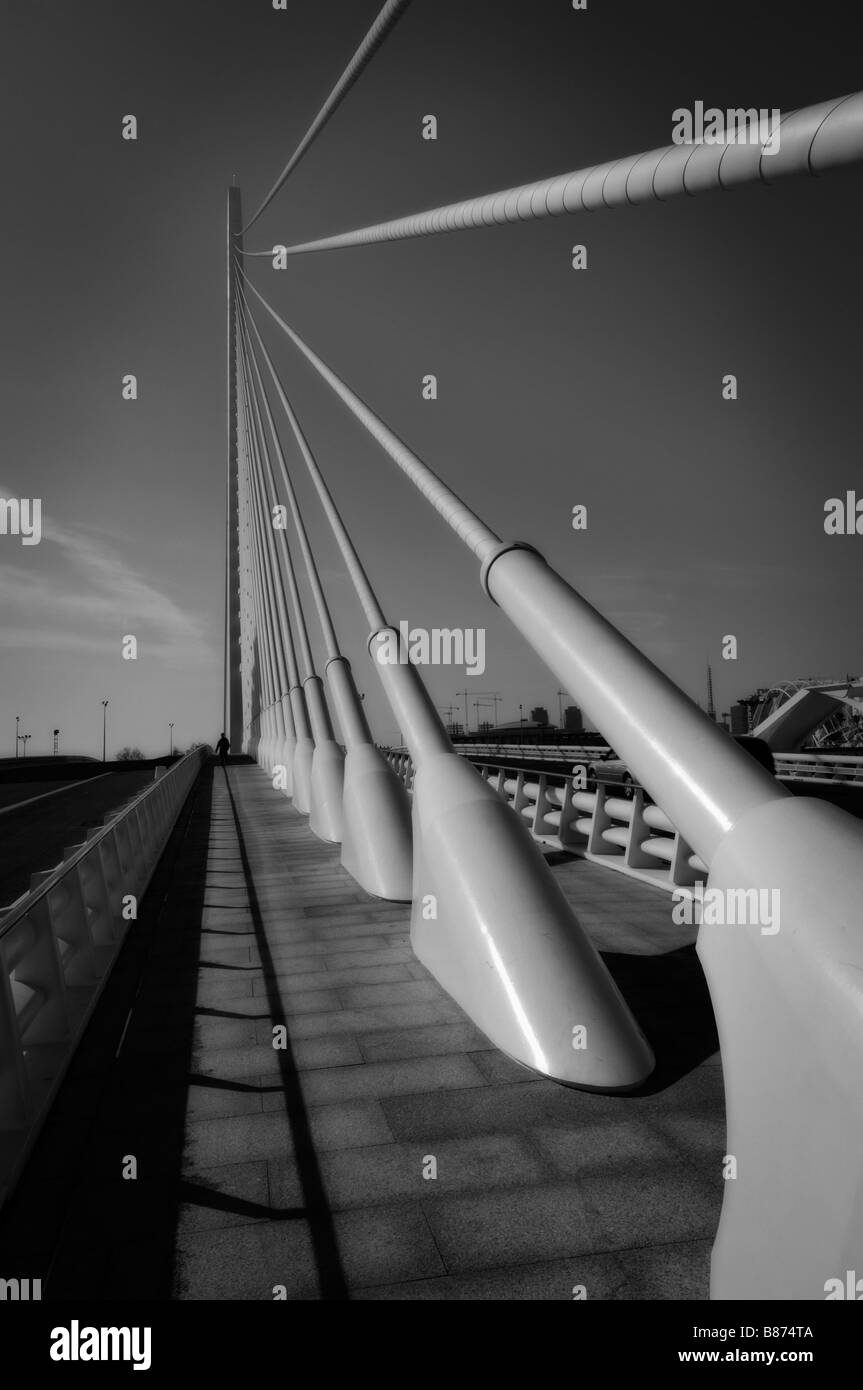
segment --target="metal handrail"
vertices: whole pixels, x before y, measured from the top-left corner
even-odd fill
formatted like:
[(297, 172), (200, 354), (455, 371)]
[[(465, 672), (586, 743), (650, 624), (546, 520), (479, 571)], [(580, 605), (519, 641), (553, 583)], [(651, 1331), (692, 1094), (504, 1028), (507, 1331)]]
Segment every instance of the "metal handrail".
[[(181, 809), (200, 771), (206, 751), (197, 748), (173, 765), (169, 772), (143, 789), (50, 871), (36, 876), (32, 888), (3, 911), (0, 920), (0, 1166), (0, 1206), (27, 1157), (125, 939), (128, 922), (137, 916), (137, 903), (145, 893)], [(136, 909), (126, 917), (126, 898), (135, 897)]]
[(157, 789), (166, 785), (174, 774), (192, 758), (202, 761), (203, 750), (195, 749), (181, 759), (161, 778), (150, 783), (124, 805), (101, 827), (92, 832), (84, 842), (74, 848), (73, 853), (59, 862), (42, 882), (28, 890), (10, 904), (0, 908), (0, 940), (44, 897), (103, 839), (110, 834), (119, 820), (128, 815)]

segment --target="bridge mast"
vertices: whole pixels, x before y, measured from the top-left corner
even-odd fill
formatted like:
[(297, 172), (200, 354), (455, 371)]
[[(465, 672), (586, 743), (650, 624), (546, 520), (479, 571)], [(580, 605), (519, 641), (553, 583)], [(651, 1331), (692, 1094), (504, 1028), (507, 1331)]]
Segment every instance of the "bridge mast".
[(242, 217), (240, 188), (234, 183), (227, 191), (226, 299), (227, 303), (226, 345), (227, 355), (227, 453), (224, 666), (223, 728), (229, 737), (234, 753), (242, 750), (244, 730), (240, 660), (240, 605), (239, 582), (238, 491), (238, 441), (236, 335), (236, 295), (232, 256), (233, 247), (242, 248)]

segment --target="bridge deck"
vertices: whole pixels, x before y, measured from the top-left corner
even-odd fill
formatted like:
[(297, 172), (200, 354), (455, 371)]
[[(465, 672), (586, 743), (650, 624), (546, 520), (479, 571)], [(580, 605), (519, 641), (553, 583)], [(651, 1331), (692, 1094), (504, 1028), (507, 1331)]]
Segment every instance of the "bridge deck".
[[(535, 1077), (491, 1046), (411, 954), (406, 907), (373, 901), (340, 867), (337, 848), (319, 842), (256, 766), (205, 769), (164, 859), (140, 920), (124, 951), (0, 1229), (3, 1265), (45, 1281), (44, 1297), (271, 1299), (280, 1285), (288, 1298), (570, 1299), (581, 1284), (590, 1299), (705, 1298), (710, 1247), (721, 1202), (724, 1119), (721, 1076), (706, 989), (686, 929), (671, 927), (669, 896), (569, 856), (552, 856), (554, 868), (655, 1046), (660, 1064), (655, 1078), (639, 1096), (613, 1098), (571, 1091)], [(273, 1049), (273, 1027), (287, 1025), (288, 1048)], [(131, 1156), (137, 1161), (137, 1178), (123, 1178)], [(432, 1157), (438, 1177), (423, 1177)]]

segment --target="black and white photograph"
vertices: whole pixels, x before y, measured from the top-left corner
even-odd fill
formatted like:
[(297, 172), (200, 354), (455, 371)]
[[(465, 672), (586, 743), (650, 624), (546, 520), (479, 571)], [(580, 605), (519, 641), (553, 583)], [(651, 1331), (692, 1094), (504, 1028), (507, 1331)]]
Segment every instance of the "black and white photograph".
[(219, 1338), (277, 1346), (300, 1329), (284, 1302), (571, 1302), (565, 1328), (623, 1371), (715, 1362), (831, 1364), (851, 1332), (847, 1314), (814, 1305), (863, 1300), (863, 473), (859, 433), (863, 100), (854, 8), (834, 0), (698, 6), (674, 0), (0, 0), (3, 175), (0, 548), (0, 1329), (34, 1327), (23, 1365), (61, 1378), (102, 1362), (169, 1383), (190, 1328), (220, 1370)]

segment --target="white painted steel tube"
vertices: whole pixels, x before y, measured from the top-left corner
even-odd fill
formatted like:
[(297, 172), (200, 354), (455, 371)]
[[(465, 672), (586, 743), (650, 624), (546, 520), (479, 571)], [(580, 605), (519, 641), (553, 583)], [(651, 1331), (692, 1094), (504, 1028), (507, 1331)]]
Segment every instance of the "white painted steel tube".
[[(411, 899), (412, 863), (410, 806), (404, 785), (377, 752), (349, 665), (340, 650), (294, 490), (277, 437), (259, 372), (257, 377), (280, 464), (283, 480), (316, 604), (329, 660), (325, 674), (346, 746), (342, 808), (342, 863), (364, 888), (375, 895), (396, 900)], [(377, 628), (384, 618), (357, 553), (278, 376), (252, 314), (241, 293), (241, 301), (285, 413), (368, 620)], [(250, 354), (257, 373), (254, 351)]]
[[(309, 717), (313, 747), (309, 788), (309, 826), (318, 837), (329, 842), (340, 842), (342, 834), (342, 808), (344, 769), (344, 753), (335, 740), (322, 683), (315, 671), (308, 631), (286, 532), (281, 530), (281, 557), (294, 617), (305, 704)], [(264, 434), (258, 391), (262, 387), (241, 310), (241, 331), (243, 358), (254, 417), (255, 432), (261, 469), (260, 480), (262, 514), (261, 521), (266, 527), (272, 564), (278, 568), (277, 549), (270, 510), (263, 501), (268, 487), (271, 506), (278, 496), (270, 453)], [(266, 404), (272, 439), (285, 472), (280, 443)]]
[(277, 324), (390, 456), (478, 558), (482, 561), (500, 545), (500, 538), (425, 464), (295, 332), (265, 300), (240, 269), (244, 281)]
[[(671, 144), (614, 160), (330, 236), (285, 247), (288, 255), (344, 249), (506, 223), (522, 222), (570, 213), (580, 213), (735, 188), (746, 183), (771, 184), (786, 177), (816, 175), (863, 160), (863, 93), (855, 93), (787, 113), (780, 121), (778, 149), (771, 150), (771, 141)], [(273, 248), (239, 254), (272, 258)]]
[(250, 694), (258, 696), (258, 736), (254, 743), (254, 755), (265, 770), (271, 770), (278, 747), (278, 723), (273, 708), (281, 690), (285, 689), (284, 659), (278, 659), (273, 637), (274, 627), (270, 614), (272, 591), (267, 585), (263, 565), (263, 555), (255, 519), (252, 477), (252, 451), (247, 401), (243, 383), (239, 392), (241, 426), (243, 434), (243, 446), (240, 451), (240, 475), (241, 509), (247, 557), (246, 583), (249, 590), (248, 617), (254, 616), (255, 646), (245, 654), (248, 661), (256, 658), (259, 669), (257, 693), (250, 687)]
[(482, 563), (482, 585), (570, 691), (700, 855), (709, 863), (713, 850), (736, 818), (752, 805), (789, 794), (555, 572), (530, 547), (504, 543), (418, 456), (414, 454), (250, 286), (269, 314)]
[(280, 174), (252, 216), (242, 229), (242, 233), (251, 228), (284, 184), (360, 76), (411, 0), (386, 0), (382, 8)]
[(643, 818), (647, 825), (652, 828), (664, 831), (672, 834), (676, 833), (676, 828), (669, 818), (659, 806), (653, 805), (646, 805), (643, 810)]
[[(298, 502), (285, 461), (256, 358), (254, 347), (249, 341), (248, 350), (263, 403), (318, 614), (328, 659), (325, 674), (346, 746), (341, 828), (343, 865), (370, 893), (402, 900), (410, 898), (412, 856), (409, 803), (402, 785), (377, 753), (349, 664), (342, 656)], [(246, 300), (240, 289), (241, 311), (250, 325), (298, 447), (330, 521), (347, 555), (355, 582), (369, 591), (369, 585), (298, 419), (288, 399)], [(376, 617), (372, 595), (372, 620)]]
[(300, 683), (291, 627), (288, 617), (282, 572), (278, 564), (275, 542), (263, 500), (263, 482), (260, 455), (255, 447), (257, 442), (252, 436), (252, 465), (249, 471), (252, 500), (252, 515), (259, 547), (261, 569), (264, 577), (265, 591), (269, 596), (268, 626), (263, 638), (273, 642), (279, 678), (287, 685), (296, 740), (293, 750), (292, 793), (293, 805), (303, 814), (309, 814), (311, 805), (312, 767), (314, 749), (304, 692)]
[(737, 1159), (737, 1179), (724, 1184), (723, 1210), (712, 1258), (711, 1296), (716, 1299), (825, 1300), (828, 1280), (844, 1282), (850, 1269), (863, 1278), (863, 1088), (863, 823), (822, 800), (796, 796), (751, 809), (729, 832), (711, 863), (710, 891), (779, 894), (767, 904), (778, 930), (757, 925), (700, 925), (697, 947), (710, 986), (719, 1030), (726, 1090), (727, 1152)]
[(741, 816), (757, 805), (784, 799), (789, 795), (774, 778), (707, 717), (686, 695), (556, 573), (531, 548), (503, 547), (484, 566), (483, 581), (487, 591), (603, 733), (645, 788), (708, 864), (722, 839)]

